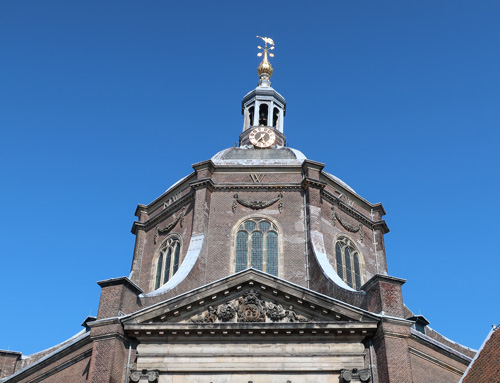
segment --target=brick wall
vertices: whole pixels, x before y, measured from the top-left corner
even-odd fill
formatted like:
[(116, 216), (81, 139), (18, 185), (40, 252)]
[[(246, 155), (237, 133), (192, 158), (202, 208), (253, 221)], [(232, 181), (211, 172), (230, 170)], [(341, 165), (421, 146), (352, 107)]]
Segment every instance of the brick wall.
[(475, 383), (479, 382), (498, 383), (500, 382), (500, 331), (497, 327), (491, 334), (490, 337), (483, 346), (479, 354), (461, 383)]
[(20, 359), (22, 355), (21, 353), (17, 352), (8, 351), (0, 350), (0, 379), (8, 376), (12, 374), (16, 371), (16, 366)]
[(10, 383), (45, 382), (56, 383), (61, 383), (72, 382), (79, 383), (88, 382), (89, 376), (89, 368), (92, 349), (92, 344), (89, 336), (85, 336), (66, 347), (61, 347), (58, 353), (48, 356), (46, 354), (46, 359), (40, 359), (35, 362), (27, 360), (18, 367), (27, 368), (7, 381)]
[(136, 311), (141, 307), (141, 303), (137, 296), (143, 291), (125, 277), (121, 277), (97, 282), (102, 287), (97, 319), (119, 316), (125, 314), (131, 313)]

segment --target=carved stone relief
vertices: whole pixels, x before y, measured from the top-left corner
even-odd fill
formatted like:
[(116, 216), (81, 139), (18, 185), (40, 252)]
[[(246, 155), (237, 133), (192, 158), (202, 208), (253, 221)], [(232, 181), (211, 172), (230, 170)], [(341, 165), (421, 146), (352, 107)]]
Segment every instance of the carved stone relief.
[(332, 208), (332, 222), (334, 227), (337, 221), (348, 231), (354, 233), (359, 232), (360, 236), (360, 242), (363, 243), (364, 239), (364, 235), (363, 226), (360, 222), (356, 227), (356, 225), (352, 225), (350, 224), (346, 221), (335, 211), (335, 207), (333, 205)]
[(134, 383), (147, 379), (148, 382), (158, 382), (159, 375), (159, 371), (155, 370), (150, 371), (146, 370), (143, 370), (139, 371), (132, 371), (130, 375), (130, 382), (134, 382)]
[(253, 182), (256, 183), (261, 183), (266, 174), (264, 173), (250, 173), (250, 176)]
[(265, 307), (265, 302), (259, 299), (260, 294), (253, 289), (243, 294), (243, 296), (238, 299), (238, 308), (237, 312), (238, 316), (238, 322), (264, 322), (266, 312)]
[(233, 195), (234, 200), (232, 205), (232, 209), (233, 213), (235, 212), (237, 207), (237, 202), (241, 205), (252, 209), (257, 210), (263, 209), (268, 207), (279, 201), (278, 209), (281, 214), (283, 207), (282, 199), (283, 197), (282, 193), (279, 193), (277, 197), (273, 199), (267, 201), (261, 200), (246, 200), (239, 198), (238, 193)]
[(346, 369), (342, 369), (341, 372), (340, 376), (340, 380), (342, 383), (353, 382), (369, 382), (371, 378), (371, 375), (369, 369), (354, 369), (350, 370)]
[(349, 224), (347, 221), (343, 220), (341, 216), (339, 216), (335, 211), (335, 216), (336, 218), (340, 223), (347, 231), (355, 233), (359, 231), (361, 227), (361, 223), (357, 226)]
[(164, 208), (165, 208), (171, 205), (172, 203), (176, 202), (179, 198), (181, 193), (179, 192), (178, 192), (170, 198), (165, 202), (164, 203)]
[(216, 312), (216, 316), (222, 321), (227, 322), (234, 318), (234, 316), (237, 311), (237, 309), (234, 303), (235, 302), (229, 302), (226, 304), (220, 305), (218, 309), (218, 315)]
[(348, 205), (352, 207), (354, 204), (354, 200), (349, 197), (346, 195), (344, 195), (344, 197)]
[(283, 308), (281, 304), (271, 302), (267, 302), (261, 299), (258, 291), (251, 289), (238, 298), (227, 302), (216, 307), (211, 306), (204, 312), (188, 320), (193, 323), (235, 322), (310, 322), (310, 319), (296, 313), (290, 305), (288, 309)]
[(180, 222), (180, 226), (182, 227), (184, 217), (185, 213), (185, 207), (183, 207), (181, 211), (177, 217), (169, 224), (162, 229), (159, 228), (159, 225), (156, 226), (155, 231), (154, 240), (154, 244), (158, 243), (157, 242), (157, 238), (159, 234), (167, 234), (175, 227), (178, 222)]

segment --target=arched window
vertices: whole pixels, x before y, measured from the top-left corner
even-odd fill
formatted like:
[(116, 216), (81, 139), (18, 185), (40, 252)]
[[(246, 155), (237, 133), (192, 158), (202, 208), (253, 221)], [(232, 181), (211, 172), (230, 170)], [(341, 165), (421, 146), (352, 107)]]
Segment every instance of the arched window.
[(245, 221), (240, 225), (236, 234), (236, 242), (235, 271), (238, 272), (246, 269), (250, 267), (263, 271), (278, 277), (278, 231), (276, 226), (269, 220), (262, 218), (253, 218)]
[(273, 110), (273, 125), (271, 125), (275, 128), (278, 128), (279, 112), (279, 110), (276, 106)]
[(268, 126), (268, 111), (269, 109), (267, 104), (261, 104), (259, 107), (259, 125), (262, 126)]
[(249, 127), (254, 126), (254, 110), (255, 110), (254, 106), (253, 106), (249, 108), (249, 123), (248, 125)]
[(352, 242), (347, 238), (338, 238), (335, 247), (336, 269), (337, 273), (348, 286), (354, 289), (359, 290), (362, 285), (362, 277), (361, 273), (362, 265), (361, 255), (360, 254)]
[(171, 236), (164, 241), (159, 250), (156, 266), (155, 277), (155, 289), (157, 289), (169, 281), (172, 277), (177, 271), (179, 266), (179, 259), (181, 247), (180, 241), (176, 236)]

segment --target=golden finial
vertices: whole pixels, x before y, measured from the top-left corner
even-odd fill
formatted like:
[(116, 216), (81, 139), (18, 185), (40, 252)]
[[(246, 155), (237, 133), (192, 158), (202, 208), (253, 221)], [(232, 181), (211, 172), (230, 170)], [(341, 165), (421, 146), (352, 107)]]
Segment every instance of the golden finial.
[[(257, 72), (261, 79), (259, 82), (259, 85), (270, 86), (269, 78), (273, 75), (273, 68), (271, 64), (268, 59), (268, 57), (274, 57), (274, 54), (268, 51), (275, 49), (274, 42), (271, 38), (265, 37), (257, 36), (257, 38), (261, 38), (265, 43), (264, 49), (260, 46), (257, 48), (264, 51), (257, 54), (258, 57), (264, 56), (262, 60), (258, 67), (258, 71)], [(269, 43), (270, 47), (267, 47)]]

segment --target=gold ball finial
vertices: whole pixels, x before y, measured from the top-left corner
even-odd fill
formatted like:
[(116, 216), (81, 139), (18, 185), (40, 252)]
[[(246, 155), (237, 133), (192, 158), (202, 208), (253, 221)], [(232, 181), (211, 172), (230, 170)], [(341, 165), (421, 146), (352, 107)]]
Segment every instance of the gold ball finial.
[[(275, 49), (274, 42), (271, 38), (258, 36), (257, 37), (262, 39), (265, 43), (264, 48), (258, 45), (258, 49), (260, 49), (264, 52), (260, 52), (256, 55), (259, 57), (264, 56), (260, 64), (259, 64), (257, 72), (260, 77), (259, 85), (270, 86), (269, 78), (273, 75), (273, 67), (269, 61), (268, 57), (274, 57), (274, 53), (268, 52)], [(270, 45), (268, 48), (268, 44)]]

